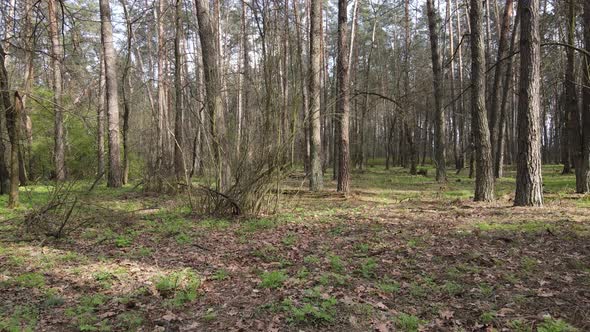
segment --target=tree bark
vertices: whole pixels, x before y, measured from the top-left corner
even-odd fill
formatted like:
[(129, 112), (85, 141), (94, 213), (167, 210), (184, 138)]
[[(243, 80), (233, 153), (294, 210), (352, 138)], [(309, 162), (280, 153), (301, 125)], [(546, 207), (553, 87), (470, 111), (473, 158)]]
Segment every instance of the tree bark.
[(104, 133), (105, 135), (105, 98), (106, 100), (104, 89), (105, 91), (105, 81), (104, 74), (105, 76), (104, 61), (104, 55), (101, 54), (100, 64), (99, 79), (98, 99), (97, 116), (97, 176), (103, 177), (105, 170), (105, 148), (104, 144), (105, 140)]
[(122, 183), (120, 159), (119, 122), (118, 87), (116, 61), (116, 55), (113, 42), (110, 5), (108, 0), (100, 0), (101, 31), (105, 68), (105, 85), (107, 112), (108, 132), (109, 162), (108, 186), (115, 188), (121, 187)]
[(11, 146), (10, 157), (10, 188), (8, 204), (8, 208), (15, 208), (18, 206), (19, 198), (19, 186), (20, 182), (19, 177), (19, 150), (20, 131), (19, 118), (22, 111), (22, 101), (18, 92), (14, 92), (14, 104), (10, 105), (6, 110), (6, 123)]
[[(0, 45), (0, 106), (6, 115), (11, 107), (8, 77), (5, 65), (5, 57), (6, 55), (1, 44)], [(9, 193), (10, 189), (10, 176), (5, 158), (6, 151), (3, 139), (0, 139), (0, 196)], [(4, 117), (0, 116), (0, 130), (2, 127), (1, 119)]]
[(347, 21), (347, 0), (338, 0), (338, 42), (337, 65), (337, 86), (338, 90), (337, 107), (337, 133), (339, 134), (338, 141), (338, 154), (339, 160), (338, 164), (337, 191), (347, 194), (350, 190), (350, 159), (349, 136), (350, 97), (349, 84), (349, 57), (348, 53), (349, 49), (347, 32), (348, 28)]
[(311, 0), (310, 21), (311, 26), (310, 33), (310, 55), (309, 78), (309, 115), (308, 115), (310, 127), (310, 191), (316, 191), (323, 189), (323, 180), (321, 162), (321, 141), (320, 100), (321, 60), (321, 27), (322, 23), (321, 0)]
[[(504, 73), (505, 61), (502, 60), (506, 57), (509, 46), (508, 35), (510, 31), (510, 26), (511, 16), (513, 9), (513, 0), (506, 0), (500, 32), (500, 36), (498, 44), (498, 52), (494, 78), (491, 94), (490, 117), (489, 128), (492, 147), (492, 158), (497, 159), (497, 154), (502, 152), (498, 151), (499, 146), (498, 142), (500, 127), (500, 108), (502, 101), (502, 95), (499, 91), (501, 87), (501, 82), (504, 77)], [(495, 177), (498, 177), (498, 171), (497, 167), (494, 167), (494, 173)]]
[[(503, 170), (506, 138), (508, 134), (507, 130), (508, 110), (508, 99), (511, 89), (511, 81), (513, 73), (513, 58), (512, 56), (505, 60), (506, 62), (506, 69), (504, 74), (504, 78), (501, 101), (500, 108), (500, 113), (497, 143), (495, 158), (494, 162), (495, 176), (500, 179), (503, 175)], [(509, 54), (514, 54), (516, 43), (516, 37), (518, 33), (518, 28), (520, 20), (520, 17), (517, 13), (512, 31)]]
[(540, 97), (540, 61), (539, 10), (539, 0), (520, 0), (519, 5), (519, 13), (521, 17), (520, 44), (521, 63), (520, 68), (520, 82), (518, 102), (518, 150), (516, 184), (515, 206), (543, 206), (541, 162)]
[(175, 70), (175, 121), (174, 134), (175, 138), (174, 151), (174, 168), (177, 181), (180, 181), (184, 179), (186, 175), (186, 168), (183, 154), (184, 136), (183, 129), (184, 113), (182, 99), (183, 98), (182, 75), (182, 58), (181, 49), (182, 27), (182, 3), (180, 0), (176, 0), (175, 11), (175, 38), (174, 42)]
[(65, 155), (65, 133), (63, 120), (62, 97), (62, 73), (61, 62), (63, 58), (63, 51), (59, 36), (58, 27), (57, 12), (56, 7), (58, 4), (58, 0), (48, 0), (49, 32), (52, 47), (51, 56), (52, 77), (53, 83), (54, 129), (54, 156), (55, 178), (58, 181), (64, 181), (66, 176)]
[(486, 85), (484, 40), (482, 30), (483, 22), (483, 9), (481, 0), (471, 0), (470, 14), (471, 26), (472, 74), (471, 102), (472, 112), (472, 128), (474, 141), (476, 152), (476, 167), (475, 192), (474, 201), (492, 201), (494, 198), (494, 187), (493, 166), (491, 152), (490, 136), (486, 113), (485, 100), (486, 96), (485, 92)]
[[(582, 165), (583, 157), (580, 117), (578, 106), (578, 98), (576, 89), (575, 66), (575, 56), (574, 49), (566, 47), (566, 65), (564, 79), (564, 88), (566, 101), (565, 105), (567, 117), (567, 139), (568, 137), (567, 147), (570, 152), (569, 154), (572, 159), (575, 168), (576, 186), (576, 192), (580, 193), (584, 192), (583, 183), (583, 169)], [(566, 2), (567, 10), (567, 25), (566, 29), (567, 39), (567, 44), (571, 45), (575, 45), (575, 26), (576, 22), (575, 9), (575, 4), (574, 0), (569, 0)]]
[(446, 152), (445, 147), (446, 131), (446, 127), (444, 115), (444, 110), (442, 106), (442, 76), (441, 61), (438, 43), (438, 36), (437, 17), (434, 6), (434, 0), (427, 0), (427, 10), (429, 26), (431, 49), (433, 72), (433, 79), (435, 106), (435, 117), (434, 121), (435, 137), (435, 150), (436, 180), (439, 182), (447, 182), (446, 171)]
[(216, 46), (216, 39), (209, 9), (208, 0), (195, 0), (199, 29), (199, 33), (202, 51), (203, 68), (206, 93), (206, 102), (209, 113), (211, 140), (213, 155), (213, 159), (216, 171), (216, 186), (218, 191), (223, 192), (230, 188), (231, 176), (228, 157), (223, 154), (229, 152), (225, 147), (224, 143), (227, 138), (224, 120), (224, 109), (221, 91), (221, 82), (220, 73), (218, 65), (218, 50)]
[[(582, 94), (583, 101), (582, 103), (583, 141), (581, 182), (580, 186), (581, 192), (587, 193), (590, 192), (590, 56), (587, 55), (583, 57), (582, 66), (583, 83)], [(583, 23), (584, 25), (584, 42), (586, 51), (590, 52), (590, 1), (584, 1)]]

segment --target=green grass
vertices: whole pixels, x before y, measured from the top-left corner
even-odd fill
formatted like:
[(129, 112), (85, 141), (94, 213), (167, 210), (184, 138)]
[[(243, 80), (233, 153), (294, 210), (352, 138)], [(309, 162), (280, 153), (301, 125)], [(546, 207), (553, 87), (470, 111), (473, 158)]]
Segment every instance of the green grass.
[(277, 271), (264, 272), (261, 276), (261, 281), (260, 286), (263, 288), (267, 288), (276, 289), (282, 286), (283, 284), (288, 278), (284, 271), (277, 270)]
[(419, 330), (420, 326), (423, 322), (416, 316), (403, 313), (399, 313), (394, 319), (394, 323), (397, 329), (404, 332), (416, 332)]

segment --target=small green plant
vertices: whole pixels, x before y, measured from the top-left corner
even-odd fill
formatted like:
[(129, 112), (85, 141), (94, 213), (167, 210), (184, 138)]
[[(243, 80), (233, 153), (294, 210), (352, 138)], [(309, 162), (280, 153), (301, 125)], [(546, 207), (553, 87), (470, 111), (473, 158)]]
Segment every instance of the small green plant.
[(253, 233), (257, 232), (271, 229), (277, 226), (277, 222), (271, 219), (264, 218), (262, 219), (252, 219), (247, 221), (243, 224), (241, 225), (240, 232), (247, 233)]
[(339, 256), (331, 254), (328, 257), (328, 259), (331, 269), (335, 272), (341, 273), (344, 272), (345, 266), (344, 268), (344, 263), (340, 256)]
[(492, 296), (494, 290), (493, 286), (490, 285), (486, 283), (481, 283), (478, 288), (480, 293), (483, 297), (488, 298)]
[(296, 276), (298, 278), (302, 280), (306, 279), (310, 274), (309, 270), (304, 266), (305, 267), (303, 267), (297, 271)]
[(331, 296), (326, 296), (322, 295), (318, 288), (306, 290), (302, 305), (296, 306), (291, 300), (287, 299), (282, 303), (283, 308), (288, 314), (287, 321), (299, 324), (307, 323), (309, 324), (318, 325), (334, 321), (336, 313), (336, 306), (338, 303), (337, 299)]
[(0, 331), (17, 332), (30, 332), (34, 331), (37, 324), (38, 318), (38, 310), (31, 306), (16, 306), (13, 311), (10, 315), (6, 317), (0, 316)]
[(42, 288), (45, 284), (45, 277), (41, 274), (33, 272), (25, 273), (20, 275), (16, 277), (12, 280), (13, 284), (21, 287), (30, 288)]
[(206, 219), (200, 222), (201, 227), (211, 230), (221, 230), (229, 228), (230, 224), (230, 222), (226, 220), (222, 219)]
[(262, 273), (260, 286), (264, 288), (268, 288), (275, 289), (281, 287), (283, 284), (288, 278), (288, 276), (282, 271), (278, 270), (276, 271), (266, 272)]
[(384, 280), (378, 283), (377, 288), (381, 291), (385, 293), (396, 293), (400, 291), (400, 284), (387, 278), (384, 279)]
[(364, 260), (363, 261), (358, 271), (358, 272), (363, 278), (367, 278), (368, 279), (374, 277), (375, 277), (375, 271), (378, 265), (377, 264), (376, 260), (373, 258), (369, 258)]
[(530, 323), (525, 322), (527, 321), (521, 320), (512, 320), (507, 324), (511, 329), (512, 331), (517, 332), (533, 332), (533, 330)]
[(93, 295), (85, 296), (81, 297), (78, 305), (73, 308), (68, 308), (65, 312), (67, 316), (73, 318), (78, 330), (83, 331), (91, 331), (106, 330), (107, 328), (106, 323), (100, 321), (96, 314), (96, 309), (106, 302), (106, 296), (99, 294), (95, 294)]
[(277, 248), (271, 245), (267, 245), (260, 248), (256, 249), (252, 252), (252, 255), (261, 259), (265, 262), (273, 262), (278, 260), (279, 259), (278, 250)]
[(363, 255), (367, 255), (368, 254), (370, 249), (370, 245), (366, 243), (357, 243), (355, 246), (355, 250), (361, 254)]
[(115, 279), (115, 275), (112, 273), (108, 271), (102, 271), (94, 274), (94, 278), (102, 287), (107, 289), (111, 287), (112, 285), (113, 280)]
[(183, 232), (181, 232), (175, 236), (175, 241), (176, 239), (177, 244), (181, 245), (185, 245), (190, 244), (194, 241), (192, 239), (190, 236)]
[(460, 295), (463, 291), (463, 287), (462, 285), (452, 281), (447, 281), (442, 287), (445, 292), (449, 295), (451, 296), (455, 296)]
[(526, 256), (521, 259), (521, 267), (526, 274), (530, 273), (537, 267), (538, 263), (536, 259)]
[(198, 297), (198, 289), (201, 284), (200, 278), (192, 271), (186, 268), (185, 270), (168, 274), (168, 275), (161, 276), (156, 279), (155, 286), (162, 297), (171, 299), (171, 303), (175, 306), (180, 306), (193, 301)]
[(297, 239), (297, 238), (296, 234), (290, 232), (282, 238), (281, 242), (286, 246), (290, 246), (294, 245)]
[(141, 313), (137, 312), (124, 312), (118, 316), (118, 322), (119, 320), (118, 326), (122, 328), (127, 331), (136, 331), (142, 326), (144, 319)]
[(570, 325), (564, 321), (560, 319), (555, 319), (551, 317), (546, 317), (543, 323), (539, 324), (537, 328), (537, 332), (577, 332), (578, 329)]
[(492, 311), (486, 311), (488, 312), (483, 312), (480, 316), (480, 320), (485, 324), (490, 324), (494, 321), (496, 317), (496, 313)]
[(217, 314), (214, 310), (213, 308), (208, 308), (204, 315), (202, 317), (203, 320), (209, 322), (214, 320), (217, 318)]
[(401, 313), (395, 317), (394, 322), (395, 326), (400, 330), (406, 332), (417, 332), (422, 322), (419, 318), (413, 315), (405, 314), (406, 313)]
[(119, 248), (122, 248), (131, 246), (133, 242), (133, 238), (129, 235), (118, 235), (114, 240), (115, 246)]
[(314, 255), (309, 255), (305, 257), (304, 258), (304, 263), (309, 264), (319, 264), (320, 262), (320, 258)]
[(223, 269), (219, 269), (212, 275), (211, 279), (220, 281), (223, 280), (227, 279), (229, 275), (229, 273), (227, 270)]

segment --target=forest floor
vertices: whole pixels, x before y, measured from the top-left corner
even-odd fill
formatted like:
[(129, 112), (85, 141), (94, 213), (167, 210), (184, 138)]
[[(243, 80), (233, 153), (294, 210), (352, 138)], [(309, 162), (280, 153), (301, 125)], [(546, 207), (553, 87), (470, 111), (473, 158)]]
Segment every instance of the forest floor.
[(23, 216), (48, 201), (49, 187), (33, 186), (21, 189), (22, 207), (15, 211), (5, 210), (5, 196), (0, 201), (0, 330), (75, 331), (143, 330), (149, 331), (495, 331), (590, 331), (590, 196), (573, 195), (574, 177), (560, 175), (556, 165), (544, 168), (545, 208), (512, 208), (514, 172), (497, 184), (498, 201), (488, 204), (472, 203), (473, 179), (450, 174), (448, 185), (440, 186), (431, 177), (411, 176), (399, 167), (386, 172), (381, 165), (353, 174), (353, 195), (347, 199), (334, 192), (334, 182), (326, 177), (327, 190), (317, 194), (298, 189), (303, 179), (290, 179), (276, 214), (249, 219), (228, 220), (196, 217), (189, 212), (184, 197), (148, 194), (130, 185), (117, 191), (99, 187), (90, 193), (79, 189), (78, 204), (69, 220), (86, 221), (63, 240), (28, 238), (22, 234)]

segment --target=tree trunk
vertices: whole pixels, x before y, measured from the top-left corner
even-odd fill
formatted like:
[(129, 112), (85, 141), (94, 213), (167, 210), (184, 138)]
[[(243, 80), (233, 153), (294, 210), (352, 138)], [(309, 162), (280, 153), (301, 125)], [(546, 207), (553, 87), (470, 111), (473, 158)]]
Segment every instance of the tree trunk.
[(321, 27), (322, 23), (321, 0), (311, 0), (310, 21), (311, 25), (310, 34), (310, 55), (309, 80), (309, 115), (308, 115), (310, 126), (310, 191), (317, 191), (323, 189), (323, 182), (321, 162), (321, 139), (320, 102), (321, 58)]
[(108, 186), (116, 188), (123, 186), (122, 185), (120, 158), (119, 123), (118, 88), (116, 60), (116, 55), (113, 42), (110, 5), (108, 0), (100, 0), (101, 30), (102, 42), (105, 66), (105, 78), (108, 131), (109, 163)]
[(8, 208), (14, 208), (18, 206), (19, 198), (19, 186), (20, 182), (19, 177), (19, 150), (20, 131), (19, 118), (22, 111), (22, 101), (17, 91), (14, 94), (14, 103), (4, 110), (6, 110), (6, 122), (11, 146), (10, 157), (10, 188), (8, 204)]
[(186, 170), (183, 152), (184, 141), (183, 124), (184, 119), (183, 112), (184, 112), (182, 100), (183, 96), (182, 89), (182, 58), (181, 49), (182, 27), (182, 22), (181, 18), (182, 14), (182, 3), (180, 0), (176, 0), (175, 25), (174, 53), (175, 61), (175, 121), (174, 134), (175, 138), (174, 151), (174, 168), (177, 181), (180, 181), (184, 179), (186, 175)]
[(53, 86), (54, 126), (54, 156), (55, 178), (58, 181), (64, 181), (66, 176), (65, 155), (65, 135), (63, 119), (62, 96), (62, 81), (61, 62), (63, 58), (63, 50), (60, 41), (58, 29), (57, 12), (56, 7), (58, 4), (58, 0), (48, 0), (49, 32), (52, 47), (51, 60)]
[[(580, 188), (582, 192), (586, 193), (590, 192), (590, 56), (586, 55), (583, 59), (582, 64), (583, 86), (582, 90), (583, 106), (582, 110), (583, 132), (583, 141), (582, 162), (581, 181)], [(584, 25), (584, 42), (586, 51), (590, 52), (590, 2), (585, 0), (584, 5), (583, 21)]]
[(347, 36), (347, 0), (338, 0), (338, 43), (337, 66), (337, 86), (338, 90), (337, 105), (337, 124), (338, 128), (337, 133), (339, 134), (338, 141), (338, 155), (339, 159), (338, 166), (337, 191), (347, 194), (350, 190), (350, 159), (349, 136), (350, 97), (349, 86), (349, 61), (348, 54), (349, 48)]
[(540, 147), (541, 143), (540, 118), (540, 61), (539, 12), (539, 0), (520, 0), (519, 5), (519, 12), (521, 16), (520, 47), (521, 60), (520, 69), (520, 84), (518, 102), (518, 150), (516, 184), (515, 206), (543, 206), (543, 201), (541, 163)]
[[(512, 78), (513, 64), (513, 58), (512, 56), (505, 60), (506, 62), (506, 69), (504, 74), (504, 78), (501, 101), (500, 108), (500, 113), (497, 143), (495, 158), (494, 162), (495, 176), (500, 179), (503, 175), (503, 170), (506, 138), (508, 134), (507, 130), (508, 110), (507, 112), (508, 104), (508, 97), (511, 90), (511, 85), (510, 83)], [(516, 37), (518, 33), (518, 26), (520, 21), (520, 17), (517, 13), (513, 27), (510, 44), (510, 50), (509, 54), (514, 54), (516, 43)]]
[(97, 176), (103, 177), (105, 171), (105, 148), (104, 144), (105, 140), (104, 133), (105, 135), (105, 81), (104, 74), (105, 76), (104, 61), (104, 55), (101, 54), (100, 62), (99, 81), (98, 99), (97, 118), (97, 165), (98, 163), (97, 172)]
[(167, 128), (166, 117), (167, 109), (166, 86), (166, 79), (165, 60), (166, 56), (165, 47), (164, 25), (165, 19), (163, 16), (165, 11), (165, 0), (158, 0), (157, 15), (157, 23), (158, 29), (157, 38), (158, 42), (157, 55), (158, 68), (157, 75), (157, 97), (158, 101), (157, 124), (157, 161), (156, 166), (157, 172), (168, 172), (165, 163), (169, 158), (168, 157), (167, 141), (165, 138), (167, 135)]
[[(506, 0), (502, 21), (498, 46), (498, 52), (494, 78), (491, 94), (490, 117), (489, 128), (492, 147), (492, 158), (497, 159), (497, 154), (501, 153), (498, 149), (499, 147), (498, 140), (500, 128), (500, 108), (502, 100), (502, 94), (499, 93), (501, 81), (504, 76), (505, 61), (503, 61), (509, 46), (508, 35), (510, 31), (510, 24), (513, 7), (513, 0)], [(495, 177), (498, 177), (498, 169), (494, 166), (494, 173)]]
[(227, 139), (224, 118), (224, 110), (221, 89), (221, 82), (218, 59), (219, 55), (216, 45), (216, 39), (209, 9), (208, 0), (195, 0), (199, 29), (199, 33), (202, 51), (203, 68), (206, 93), (206, 104), (209, 112), (211, 141), (213, 156), (213, 161), (215, 166), (216, 186), (218, 191), (224, 192), (230, 187), (231, 176), (228, 156), (223, 154), (228, 152), (225, 143)]
[(438, 44), (438, 36), (437, 17), (434, 6), (434, 0), (427, 0), (427, 7), (431, 48), (433, 72), (434, 95), (435, 103), (435, 117), (434, 121), (435, 133), (435, 150), (436, 180), (439, 182), (446, 182), (446, 153), (445, 149), (446, 129), (444, 114), (444, 110), (442, 106), (442, 76), (441, 61)]
[(474, 201), (492, 201), (494, 198), (494, 187), (493, 166), (491, 152), (490, 136), (486, 113), (485, 100), (486, 96), (485, 91), (486, 86), (484, 40), (482, 30), (482, 15), (483, 9), (481, 0), (472, 0), (470, 9), (471, 29), (472, 73), (472, 86), (471, 90), (472, 94), (471, 102), (472, 112), (472, 128), (474, 141), (476, 152), (476, 167), (475, 192)]
[[(6, 115), (11, 107), (10, 94), (9, 90), (8, 77), (5, 65), (5, 54), (2, 45), (0, 44), (0, 107)], [(5, 158), (6, 151), (3, 139), (0, 139), (0, 196), (9, 193), (10, 189), (10, 176)], [(0, 130), (2, 127), (2, 116), (0, 116)]]
[[(583, 183), (583, 174), (582, 163), (583, 157), (580, 117), (578, 106), (578, 100), (576, 88), (575, 67), (575, 58), (574, 49), (566, 47), (566, 64), (564, 82), (564, 87), (566, 103), (565, 103), (567, 118), (567, 123), (568, 139), (567, 146), (575, 168), (576, 184), (576, 192), (580, 193), (584, 192)], [(575, 4), (574, 0), (568, 0), (566, 4), (567, 8), (567, 43), (570, 45), (575, 45)]]

